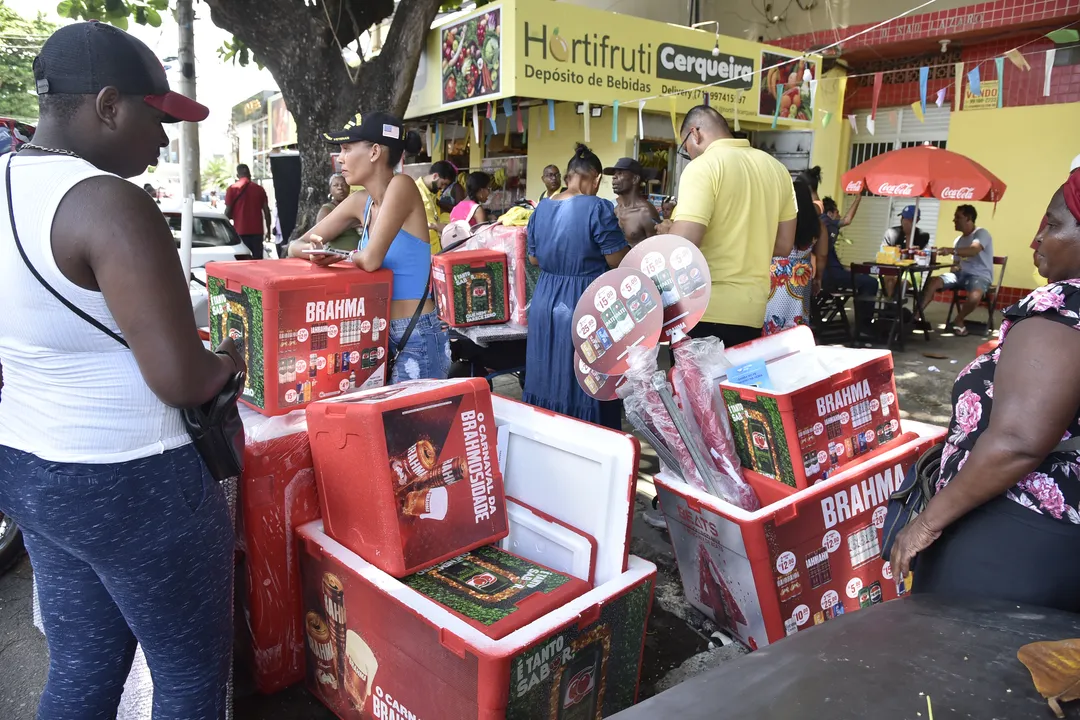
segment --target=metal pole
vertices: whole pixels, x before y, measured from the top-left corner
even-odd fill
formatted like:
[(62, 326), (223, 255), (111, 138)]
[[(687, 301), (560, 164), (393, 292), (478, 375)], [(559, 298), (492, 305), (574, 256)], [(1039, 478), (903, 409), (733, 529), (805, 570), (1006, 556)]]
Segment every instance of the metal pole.
[(193, 233), (193, 209), (194, 199), (191, 197), (186, 197), (183, 201), (181, 219), (180, 256), (184, 272), (185, 282), (190, 282), (191, 272)]
[[(194, 16), (192, 0), (178, 0), (176, 14), (179, 30), (178, 56), (181, 75), (179, 86), (180, 93), (192, 99), (196, 99), (196, 83), (193, 26)], [(181, 126), (180, 144), (181, 152), (181, 197), (186, 199), (190, 196), (201, 197), (200, 170), (200, 154), (198, 130), (198, 124), (185, 122)]]

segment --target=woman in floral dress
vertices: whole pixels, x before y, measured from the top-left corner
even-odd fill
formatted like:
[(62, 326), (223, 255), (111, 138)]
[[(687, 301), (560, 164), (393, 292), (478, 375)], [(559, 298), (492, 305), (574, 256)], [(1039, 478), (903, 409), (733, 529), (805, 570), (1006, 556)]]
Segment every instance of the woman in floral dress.
[(937, 493), (924, 510), (897, 536), (890, 559), (898, 577), (904, 576), (918, 555), (913, 591), (992, 598), (1080, 612), (1080, 564), (1076, 560), (1080, 545), (1080, 452), (1065, 441), (1080, 436), (1080, 375), (1075, 368), (1080, 352), (1080, 172), (1055, 193), (1047, 212), (1048, 224), (1038, 233), (1036, 257), (1041, 275), (1050, 281), (1005, 312), (999, 349), (978, 358), (961, 372), (954, 386), (954, 411), (943, 455)]
[(800, 177), (794, 181), (798, 210), (794, 250), (786, 257), (774, 257), (771, 266), (771, 290), (766, 310), (763, 334), (770, 335), (800, 325), (809, 324), (810, 314), (809, 306), (814, 278), (814, 271), (811, 259), (816, 242), (828, 243), (828, 238), (820, 221), (810, 186)]

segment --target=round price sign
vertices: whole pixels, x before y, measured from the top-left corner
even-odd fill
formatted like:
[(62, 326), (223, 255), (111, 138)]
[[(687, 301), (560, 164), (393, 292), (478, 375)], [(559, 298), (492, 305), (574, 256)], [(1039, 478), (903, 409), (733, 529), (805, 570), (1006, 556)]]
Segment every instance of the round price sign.
[(573, 317), (572, 328), (572, 342), (576, 352), (585, 365), (602, 375), (621, 375), (628, 370), (628, 352), (630, 348), (639, 345), (654, 347), (659, 339), (663, 322), (663, 310), (660, 304), (660, 295), (652, 281), (640, 271), (625, 267), (621, 267), (603, 274), (587, 288), (579, 300)]
[(664, 311), (662, 339), (669, 341), (681, 339), (700, 321), (708, 305), (711, 293), (711, 275), (706, 261), (700, 250), (686, 239), (675, 235), (659, 235), (641, 242), (630, 251), (619, 266), (640, 270), (653, 281), (660, 294)]
[(574, 362), (575, 375), (579, 385), (586, 394), (598, 400), (608, 401), (617, 399), (616, 389), (626, 382), (625, 376), (619, 375), (608, 375), (602, 374), (591, 368), (582, 359), (578, 351), (575, 351)]

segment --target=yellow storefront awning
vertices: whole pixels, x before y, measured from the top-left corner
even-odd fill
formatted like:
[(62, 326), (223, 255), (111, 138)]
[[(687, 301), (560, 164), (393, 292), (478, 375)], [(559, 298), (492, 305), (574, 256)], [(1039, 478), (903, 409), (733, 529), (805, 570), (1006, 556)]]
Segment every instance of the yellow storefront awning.
[(812, 128), (811, 82), (819, 77), (821, 59), (758, 43), (664, 23), (557, 2), (506, 0), (442, 20), (428, 35), (406, 117), (411, 119), (487, 103), (515, 97), (607, 105), (617, 102), (632, 113), (643, 100), (645, 110), (682, 113), (706, 101), (730, 118), (737, 104), (741, 121), (771, 123), (775, 114), (778, 127)]

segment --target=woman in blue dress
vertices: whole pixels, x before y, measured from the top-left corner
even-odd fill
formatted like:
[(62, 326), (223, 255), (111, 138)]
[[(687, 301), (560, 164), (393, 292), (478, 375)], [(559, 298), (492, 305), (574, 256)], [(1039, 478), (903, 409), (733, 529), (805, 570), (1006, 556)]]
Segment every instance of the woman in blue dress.
[(590, 284), (610, 268), (617, 267), (629, 249), (610, 202), (596, 197), (602, 177), (603, 166), (598, 157), (584, 145), (578, 144), (566, 172), (567, 189), (538, 206), (530, 218), (527, 232), (530, 261), (541, 268), (529, 311), (526, 376), (523, 399), (530, 404), (615, 429), (621, 429), (621, 402), (600, 402), (585, 394), (579, 386), (574, 371), (574, 348), (572, 342), (572, 318), (579, 299)]

